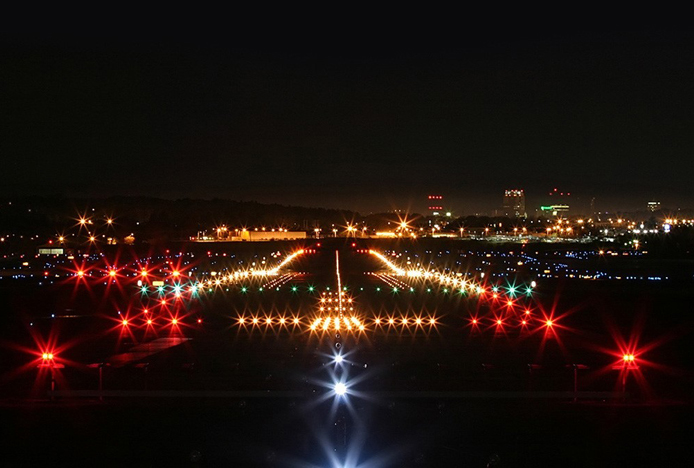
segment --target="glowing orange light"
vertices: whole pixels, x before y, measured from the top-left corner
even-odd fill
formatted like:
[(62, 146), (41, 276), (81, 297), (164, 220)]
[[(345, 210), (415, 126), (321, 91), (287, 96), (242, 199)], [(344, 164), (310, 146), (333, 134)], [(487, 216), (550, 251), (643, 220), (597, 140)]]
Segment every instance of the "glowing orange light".
[(258, 324), (259, 320), (258, 318), (253, 318), (253, 321), (252, 319), (253, 324)]
[(285, 324), (285, 318), (280, 318), (279, 322), (281, 323), (279, 324)]
[(298, 318), (294, 318), (293, 323), (295, 324), (299, 324), (299, 320)]
[(90, 236), (89, 240), (92, 242), (96, 241), (95, 240), (95, 237), (94, 236)]
[(271, 318), (267, 318), (266, 320), (266, 324), (271, 324), (272, 322)]
[(433, 318), (432, 317), (429, 321), (430, 324), (433, 325), (436, 323), (436, 320)]
[(245, 319), (243, 318), (239, 318), (238, 322), (240, 323), (238, 324), (243, 324), (245, 323)]
[(390, 324), (394, 324), (395, 320), (394, 322), (394, 318), (393, 320), (392, 318), (388, 320), (389, 325)]
[(417, 318), (415, 321), (417, 325), (421, 325), (422, 321), (420, 318)]

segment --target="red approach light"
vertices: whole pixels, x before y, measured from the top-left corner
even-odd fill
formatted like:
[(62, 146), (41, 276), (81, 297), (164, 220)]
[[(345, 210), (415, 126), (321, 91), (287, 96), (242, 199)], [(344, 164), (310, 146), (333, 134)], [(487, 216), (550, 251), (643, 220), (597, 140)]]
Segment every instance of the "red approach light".
[(42, 359), (45, 361), (49, 361), (54, 359), (54, 357), (53, 353), (45, 352), (42, 355)]
[(180, 276), (180, 272), (176, 270), (175, 271), (174, 270), (172, 274), (175, 278), (176, 277)]
[(175, 318), (173, 318), (171, 322), (173, 324), (171, 325), (176, 325), (178, 324), (178, 320)]
[(114, 277), (115, 277), (117, 273), (115, 269), (111, 269), (109, 272), (109, 276)]
[(202, 319), (197, 319), (197, 323), (199, 324), (202, 323)]
[(125, 326), (129, 325), (128, 324), (128, 320), (127, 319), (123, 319), (122, 321), (122, 325)]
[(497, 319), (496, 324), (500, 326), (501, 324), (502, 326), (502, 321), (501, 319)]
[(141, 272), (141, 276), (144, 277), (146, 277), (148, 274), (147, 270), (144, 270), (144, 268)]
[(629, 363), (633, 363), (635, 360), (635, 356), (632, 354), (624, 354), (623, 357), (624, 362)]
[(356, 243), (352, 243), (352, 247), (356, 247)]
[(551, 320), (547, 320), (546, 322), (546, 326), (548, 327), (552, 327), (553, 325), (553, 321)]
[(79, 270), (77, 273), (77, 276), (81, 278), (82, 277), (84, 276), (84, 272), (83, 270)]

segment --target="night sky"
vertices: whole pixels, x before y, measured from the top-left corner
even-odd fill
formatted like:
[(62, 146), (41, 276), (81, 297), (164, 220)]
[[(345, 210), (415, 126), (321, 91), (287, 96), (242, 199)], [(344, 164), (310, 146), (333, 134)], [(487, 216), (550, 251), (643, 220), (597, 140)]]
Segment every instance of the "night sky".
[(0, 39), (2, 185), (0, 195), (63, 194), (71, 196), (148, 195), (172, 198), (222, 198), (353, 209), (366, 213), (396, 208), (422, 211), (427, 193), (444, 194), (446, 206), (461, 214), (489, 211), (501, 205), (504, 188), (525, 188), (530, 213), (554, 186), (571, 193), (575, 206), (586, 206), (594, 196), (598, 210), (643, 209), (647, 200), (658, 199), (667, 207), (694, 208), (694, 35), (670, 32), (514, 34), (484, 33), (408, 34), (406, 30), (374, 36), (303, 33), (299, 38), (287, 29), (261, 34), (249, 30), (209, 33), (200, 28), (196, 33), (70, 32), (2, 32)]

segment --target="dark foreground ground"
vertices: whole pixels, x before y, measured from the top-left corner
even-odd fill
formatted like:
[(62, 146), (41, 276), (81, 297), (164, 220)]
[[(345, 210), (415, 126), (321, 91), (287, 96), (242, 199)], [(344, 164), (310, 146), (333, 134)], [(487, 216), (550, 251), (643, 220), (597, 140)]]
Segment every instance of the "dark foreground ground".
[(271, 466), (351, 466), (331, 463), (331, 456), (343, 459), (345, 451), (358, 455), (361, 466), (459, 466), (484, 467), (496, 455), (499, 459), (497, 466), (560, 466), (564, 467), (621, 466), (686, 466), (690, 457), (691, 406), (578, 404), (551, 401), (505, 400), (453, 400), (433, 398), (385, 400), (375, 403), (355, 402), (355, 412), (363, 422), (362, 426), (348, 418), (347, 429), (328, 418), (330, 402), (317, 407), (302, 399), (204, 399), (91, 402), (20, 403), (3, 405), (3, 466)]
[[(2, 295), (10, 306), (2, 342), (2, 466), (304, 466), (308, 467), (511, 466), (675, 466), (689, 464), (693, 351), (690, 345), (692, 291), (677, 284), (631, 285), (589, 282), (541, 282), (533, 296), (515, 299), (512, 312), (504, 303), (461, 296), (419, 283), (409, 282), (416, 292), (393, 289), (365, 271), (377, 271), (381, 265), (348, 249), (341, 251), (342, 283), (348, 287), (360, 319), (371, 324), (364, 333), (308, 331), (308, 325), (317, 313), (319, 291), (335, 290), (334, 249), (326, 249), (292, 266), (301, 274), (277, 290), (258, 291), (259, 283), (247, 282), (248, 292), (242, 295), (238, 284), (164, 310), (127, 287), (109, 289), (97, 284), (81, 289), (67, 283), (48, 288), (3, 286)], [(111, 393), (100, 402), (95, 393), (79, 399), (64, 392), (97, 391), (98, 370), (87, 365), (105, 361), (157, 337), (190, 337), (185, 343), (125, 364), (104, 367), (103, 388)], [(47, 340), (55, 344), (66, 367), (55, 371), (57, 397), (49, 401), (50, 371), (36, 368), (38, 347)], [(436, 326), (375, 327), (374, 318), (436, 317)], [(626, 350), (636, 353), (639, 368), (628, 373), (624, 395), (621, 369), (612, 370)], [(572, 363), (588, 367), (578, 372), (579, 401), (573, 402), (573, 374)], [(518, 326), (519, 313), (530, 308), (534, 320), (528, 330)], [(151, 308), (157, 325), (151, 330), (143, 325), (142, 308)], [(301, 327), (280, 327), (279, 317), (302, 317)], [(336, 381), (349, 383), (348, 395), (337, 398), (332, 390)], [(239, 326), (238, 316), (261, 318), (258, 326)], [(556, 323), (551, 334), (541, 323), (550, 315)], [(128, 315), (130, 325), (124, 330), (116, 310)], [(336, 342), (346, 362), (335, 364)], [(169, 325), (172, 315), (182, 319), (179, 327)], [(471, 317), (479, 318), (479, 327), (471, 326)], [(273, 325), (261, 324), (269, 316)], [(501, 316), (503, 328), (494, 324)], [(164, 391), (178, 391), (176, 398)]]

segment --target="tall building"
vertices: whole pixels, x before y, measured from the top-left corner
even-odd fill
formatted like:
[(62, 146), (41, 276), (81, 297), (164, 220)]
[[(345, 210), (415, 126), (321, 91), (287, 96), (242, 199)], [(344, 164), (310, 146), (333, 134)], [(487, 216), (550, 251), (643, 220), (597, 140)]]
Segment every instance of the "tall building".
[(510, 189), (504, 191), (503, 207), (504, 211), (507, 216), (518, 217), (525, 217), (526, 215), (525, 195), (523, 189)]
[(650, 201), (648, 202), (647, 203), (647, 209), (649, 212), (653, 212), (657, 211), (661, 209), (661, 202), (659, 201)]
[(443, 210), (443, 195), (428, 195), (427, 200), (428, 198), (428, 207), (429, 215), (435, 216), (439, 216)]
[(554, 216), (563, 217), (567, 217), (570, 207), (571, 193), (562, 191), (556, 188), (555, 188), (548, 193), (548, 198), (546, 198), (546, 204), (540, 207), (540, 211), (544, 214), (551, 212)]

